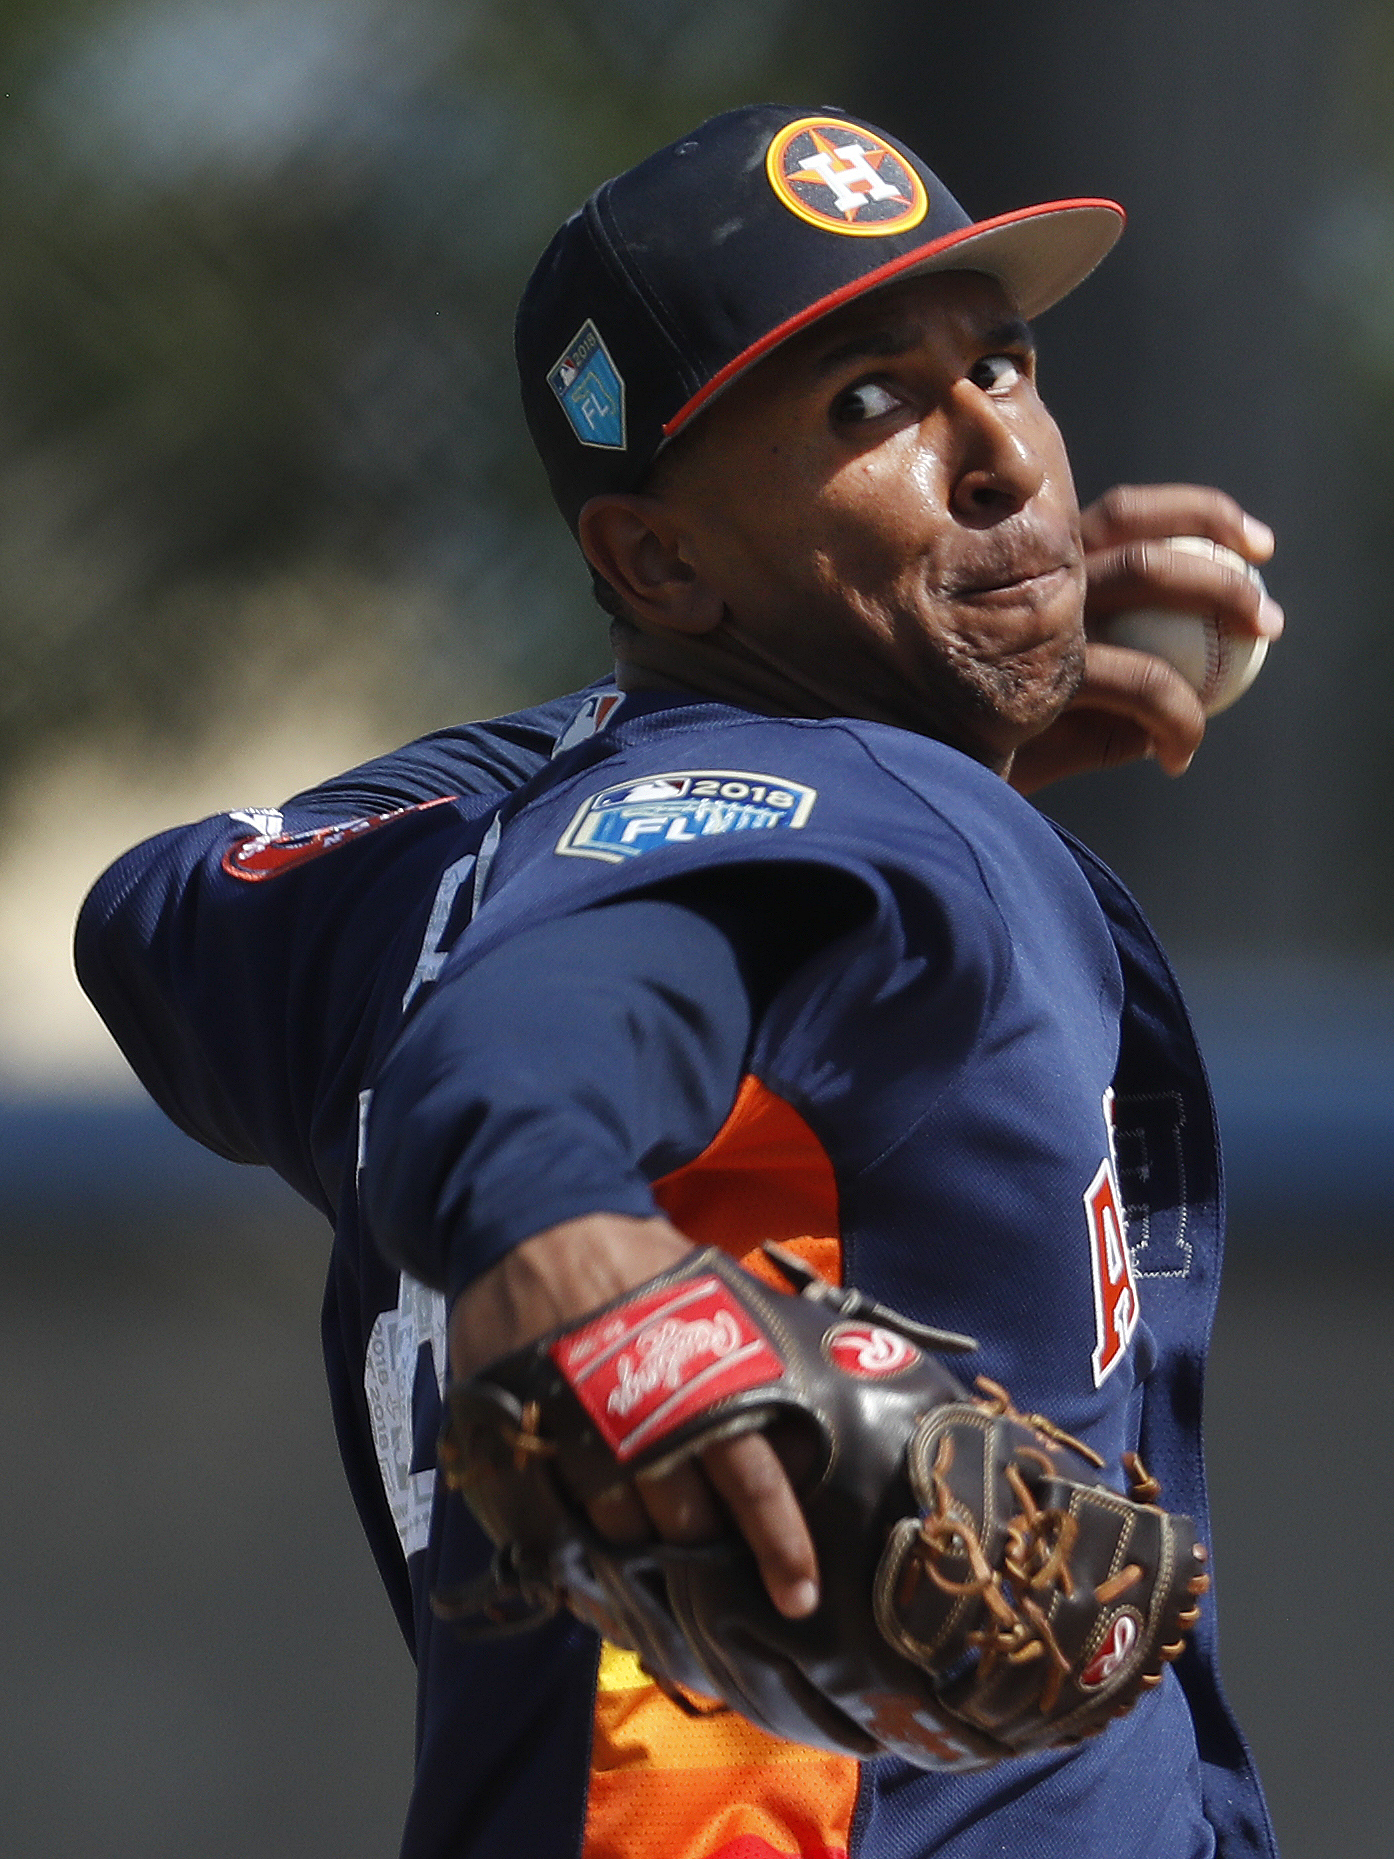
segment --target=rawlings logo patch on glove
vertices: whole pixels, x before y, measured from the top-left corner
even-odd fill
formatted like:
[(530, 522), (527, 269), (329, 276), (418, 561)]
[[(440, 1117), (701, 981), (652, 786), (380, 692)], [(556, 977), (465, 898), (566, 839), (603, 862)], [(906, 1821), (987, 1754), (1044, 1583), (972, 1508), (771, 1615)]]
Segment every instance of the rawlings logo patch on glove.
[(626, 1462), (638, 1451), (668, 1437), (687, 1420), (707, 1412), (719, 1400), (776, 1382), (783, 1373), (783, 1361), (720, 1278), (708, 1276), (635, 1299), (553, 1342), (549, 1355), (619, 1461)]

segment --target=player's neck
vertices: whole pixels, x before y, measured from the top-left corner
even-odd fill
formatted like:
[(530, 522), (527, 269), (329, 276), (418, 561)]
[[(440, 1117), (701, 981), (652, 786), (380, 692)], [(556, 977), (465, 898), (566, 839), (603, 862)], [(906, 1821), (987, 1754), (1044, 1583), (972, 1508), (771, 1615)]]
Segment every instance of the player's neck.
[[(614, 631), (616, 685), (623, 691), (666, 690), (695, 693), (757, 714), (814, 718), (851, 717), (933, 735), (938, 732), (917, 729), (913, 718), (898, 714), (862, 693), (841, 691), (823, 683), (814, 671), (785, 665), (756, 652), (726, 629), (695, 636), (653, 634), (625, 626)], [(1002, 764), (988, 761), (996, 773), (1007, 775), (1011, 758)]]

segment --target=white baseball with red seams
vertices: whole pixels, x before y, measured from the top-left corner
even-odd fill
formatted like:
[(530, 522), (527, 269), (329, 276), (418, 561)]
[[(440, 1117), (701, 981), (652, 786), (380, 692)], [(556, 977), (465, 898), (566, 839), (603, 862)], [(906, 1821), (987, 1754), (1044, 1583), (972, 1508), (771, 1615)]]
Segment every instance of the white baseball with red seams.
[[(1268, 640), (1231, 632), (1213, 615), (1148, 607), (1115, 614), (1097, 623), (1098, 636), (1107, 642), (1149, 652), (1171, 664), (1197, 692), (1207, 716), (1213, 716), (1233, 704), (1255, 679), (1267, 655)], [(1166, 539), (1169, 547), (1187, 553), (1201, 555), (1242, 571), (1263, 590), (1263, 581), (1257, 570), (1234, 551), (1206, 537), (1178, 536)]]

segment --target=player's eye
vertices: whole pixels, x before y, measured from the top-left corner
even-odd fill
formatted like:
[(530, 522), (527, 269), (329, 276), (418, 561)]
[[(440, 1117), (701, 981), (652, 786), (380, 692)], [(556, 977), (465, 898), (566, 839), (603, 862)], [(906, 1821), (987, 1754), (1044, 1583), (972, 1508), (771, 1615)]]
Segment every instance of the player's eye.
[(1009, 391), (1029, 376), (1029, 366), (1025, 357), (997, 352), (980, 358), (969, 371), (970, 380), (985, 391)]
[(858, 383), (842, 391), (837, 397), (832, 408), (832, 416), (835, 422), (853, 424), (865, 423), (898, 411), (905, 405), (903, 398), (881, 381), (867, 381)]

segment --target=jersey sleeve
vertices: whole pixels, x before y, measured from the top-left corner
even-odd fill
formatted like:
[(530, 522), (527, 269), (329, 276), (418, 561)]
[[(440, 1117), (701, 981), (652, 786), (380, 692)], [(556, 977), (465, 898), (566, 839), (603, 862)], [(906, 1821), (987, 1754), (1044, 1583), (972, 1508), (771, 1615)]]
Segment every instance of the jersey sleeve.
[(480, 836), (470, 828), (547, 763), (555, 734), (575, 709), (580, 695), (516, 715), (441, 732), (299, 795), (279, 809), (219, 816), (158, 835), (129, 852), (100, 877), (81, 909), (74, 946), (79, 979), (142, 1083), (178, 1126), (222, 1156), (271, 1166), (316, 1205), (331, 1213), (356, 1125), (356, 1100), (377, 1024), (401, 998), (442, 872)]
[(359, 1185), (360, 1205), (374, 1240), (389, 1261), (452, 1296), (516, 1243), (562, 1221), (599, 1211), (649, 1217), (658, 1211), (647, 1183), (703, 1149), (725, 1117), (738, 1087), (753, 1018), (738, 955), (724, 934), (695, 911), (663, 901), (640, 898), (521, 933), (433, 994), (410, 1023), (374, 1087)]
[[(145, 1088), (177, 1125), (215, 1152), (236, 1161), (268, 1165), (332, 1218), (354, 1129), (356, 1097), (379, 1024), (400, 998), (440, 871), (460, 838), (462, 821), (452, 802), (441, 802), (339, 826), (292, 828), (274, 839), (254, 836), (227, 815), (162, 834), (136, 848), (103, 875), (80, 911), (74, 948), (79, 979)], [(288, 863), (252, 876), (235, 875), (236, 862), (250, 848)]]
[[(602, 1211), (648, 1218), (658, 1212), (649, 1184), (701, 1153), (731, 1111), (760, 1019), (800, 967), (861, 917), (864, 900), (837, 880), (807, 870), (757, 875), (734, 887), (726, 874), (633, 897), (524, 930), (433, 987), (396, 1042), (372, 1090), (358, 1194), (370, 1233), (388, 1260), (452, 1296), (522, 1239), (562, 1221)], [(793, 916), (798, 935), (771, 935), (771, 925)]]

